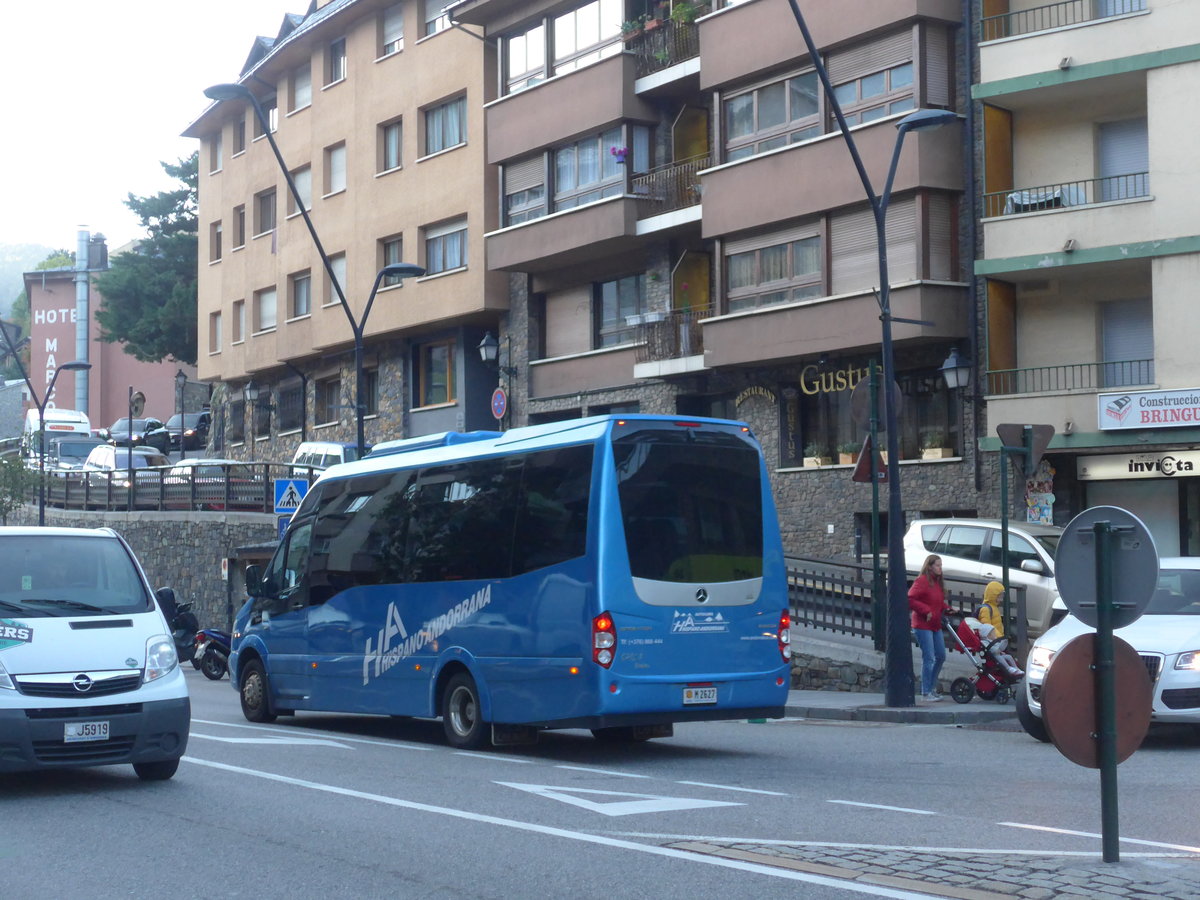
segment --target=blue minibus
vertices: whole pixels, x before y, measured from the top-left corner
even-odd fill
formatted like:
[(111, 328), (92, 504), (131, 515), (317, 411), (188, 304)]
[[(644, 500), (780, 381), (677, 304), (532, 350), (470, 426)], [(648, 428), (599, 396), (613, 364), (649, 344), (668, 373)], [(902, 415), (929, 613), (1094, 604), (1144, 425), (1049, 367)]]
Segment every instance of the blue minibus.
[(245, 717), (259, 723), (305, 710), (441, 718), (447, 741), (456, 748), (534, 741), (542, 729), (585, 728), (602, 740), (632, 741), (672, 735), (674, 722), (782, 716), (790, 680), (789, 617), (781, 539), (762, 450), (745, 424), (720, 419), (606, 415), (492, 432), (449, 433), (378, 444), (363, 460), (331, 467), (312, 485), (266, 567), (247, 567), (247, 601), (235, 617), (231, 671)]

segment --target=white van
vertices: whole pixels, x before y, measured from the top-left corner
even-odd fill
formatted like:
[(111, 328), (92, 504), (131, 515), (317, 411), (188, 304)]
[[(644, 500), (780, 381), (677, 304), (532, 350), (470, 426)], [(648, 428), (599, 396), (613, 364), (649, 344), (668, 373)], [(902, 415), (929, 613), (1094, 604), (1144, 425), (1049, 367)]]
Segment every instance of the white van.
[(305, 441), (300, 444), (295, 453), (292, 462), (292, 466), (307, 466), (324, 469), (337, 464), (358, 460), (357, 443), (345, 443), (318, 441)]
[[(46, 408), (44, 418), (47, 443), (52, 437), (73, 435), (92, 437), (90, 420), (86, 413), (70, 409)], [(23, 455), (36, 457), (39, 452), (40, 440), (38, 434), (40, 422), (38, 410), (34, 408), (27, 411), (22, 434), (21, 446)]]
[(141, 567), (127, 543), (112, 529), (0, 527), (0, 773), (129, 763), (144, 781), (172, 778), (187, 745), (190, 725), (190, 698), (169, 629)]

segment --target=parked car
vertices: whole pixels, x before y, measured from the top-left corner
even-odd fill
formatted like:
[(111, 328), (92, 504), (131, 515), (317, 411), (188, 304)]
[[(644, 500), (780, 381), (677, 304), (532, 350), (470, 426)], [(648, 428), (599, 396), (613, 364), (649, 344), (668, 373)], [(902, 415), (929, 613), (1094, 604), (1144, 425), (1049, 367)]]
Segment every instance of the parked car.
[[(928, 554), (940, 555), (943, 562), (943, 577), (949, 580), (966, 577), (976, 579), (1002, 581), (1001, 555), (1002, 541), (1001, 522), (993, 519), (932, 518), (916, 520), (910, 526), (904, 538), (906, 568), (915, 576)], [(1053, 624), (1052, 607), (1058, 593), (1054, 575), (1054, 558), (1062, 528), (1055, 526), (1009, 521), (1009, 584), (1025, 588), (1028, 629), (1030, 638), (1040, 636)]]
[(128, 503), (129, 469), (132, 463), (136, 493), (133, 506), (149, 507), (158, 506), (162, 476), (171, 462), (165, 455), (153, 449), (136, 447), (132, 449), (105, 444), (93, 448), (82, 468), (81, 475), (86, 482), (88, 506), (124, 506)]
[[(293, 466), (307, 466), (323, 469), (333, 465), (358, 460), (357, 443), (344, 443), (320, 441), (307, 441), (301, 443), (294, 454), (292, 462)], [(366, 451), (370, 451), (369, 445)]]
[(153, 418), (133, 418), (121, 417), (108, 428), (108, 443), (115, 446), (152, 447), (165, 454), (170, 447), (170, 436), (165, 426), (160, 420)]
[(269, 498), (265, 494), (261, 468), (232, 459), (212, 458), (184, 459), (171, 467), (164, 475), (164, 504), (167, 508), (182, 509), (264, 511)]
[(168, 432), (170, 449), (180, 449), (187, 450), (204, 448), (207, 444), (207, 440), (210, 426), (210, 413), (206, 411), (196, 413), (176, 414), (167, 420), (165, 426)]
[[(1200, 557), (1165, 557), (1160, 559), (1157, 587), (1143, 615), (1136, 622), (1113, 632), (1136, 650), (1146, 666), (1153, 687), (1151, 722), (1192, 724), (1200, 731)], [(1041, 688), (1058, 651), (1074, 637), (1094, 630), (1069, 613), (1063, 620), (1036, 641), (1027, 661), (1024, 686), (1018, 689), (1016, 706), (1020, 723), (1028, 734), (1042, 741), (1050, 740), (1042, 719)]]

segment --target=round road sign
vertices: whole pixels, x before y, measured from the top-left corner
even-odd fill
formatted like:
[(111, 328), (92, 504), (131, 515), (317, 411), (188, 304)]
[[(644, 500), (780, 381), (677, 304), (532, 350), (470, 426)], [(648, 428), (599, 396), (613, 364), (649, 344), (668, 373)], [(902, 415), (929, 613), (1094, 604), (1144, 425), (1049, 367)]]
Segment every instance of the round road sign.
[(1137, 620), (1145, 609), (1157, 585), (1159, 562), (1153, 538), (1144, 524), (1128, 510), (1110, 506), (1097, 506), (1084, 511), (1071, 520), (1060, 537), (1055, 558), (1056, 582), (1063, 601), (1075, 616), (1092, 628), (1097, 627), (1096, 605), (1097, 597), (1094, 524), (1104, 521), (1129, 531), (1120, 534), (1113, 557), (1113, 629), (1119, 629)]
[(508, 399), (505, 390), (501, 387), (497, 387), (494, 391), (491, 398), (491, 408), (494, 418), (498, 420), (502, 420), (507, 412)]

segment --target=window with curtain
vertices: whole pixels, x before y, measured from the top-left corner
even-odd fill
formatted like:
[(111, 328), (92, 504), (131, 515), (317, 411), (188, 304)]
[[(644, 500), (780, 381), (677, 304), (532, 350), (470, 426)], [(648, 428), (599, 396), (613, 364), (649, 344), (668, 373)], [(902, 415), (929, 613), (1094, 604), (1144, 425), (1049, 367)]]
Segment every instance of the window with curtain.
[(336, 193), (346, 189), (346, 145), (342, 143), (325, 149), (325, 180), (324, 191), (326, 195)]
[(502, 43), (505, 86), (507, 94), (515, 92), (544, 80), (546, 76), (546, 28), (544, 22), (540, 21), (520, 32), (505, 36)]
[(465, 143), (466, 139), (465, 97), (459, 97), (455, 99), (425, 110), (425, 154), (429, 155)]
[(729, 96), (723, 103), (726, 133), (725, 151), (727, 161), (733, 161), (818, 136), (822, 133), (820, 118), (820, 87), (815, 70), (760, 86)]
[[(346, 289), (346, 253), (336, 253), (329, 256), (329, 265), (343, 291)], [(340, 299), (327, 271), (324, 278), (323, 305), (328, 306), (340, 304)]]
[(246, 332), (245, 329), (245, 301), (240, 299), (233, 302), (232, 309), (231, 332), (231, 342), (238, 343), (244, 341)]
[[(312, 179), (311, 166), (305, 166), (292, 172), (292, 179), (306, 210), (312, 210)], [(288, 215), (294, 215), (300, 211), (296, 204), (296, 200), (291, 191), (288, 191)]]
[(467, 219), (457, 219), (437, 226), (433, 226), (425, 228), (425, 272), (430, 275), (466, 267), (468, 263), (467, 248)]
[(277, 290), (274, 287), (255, 292), (254, 297), (254, 323), (256, 332), (262, 332), (275, 329), (277, 320)]
[(239, 205), (233, 209), (233, 241), (232, 245), (235, 249), (245, 245), (246, 237), (246, 209), (244, 205)]
[(915, 105), (913, 62), (909, 61), (883, 70), (875, 72), (835, 85), (834, 92), (841, 106), (848, 125), (864, 123), (893, 114), (914, 109)]
[(292, 80), (292, 95), (291, 110), (294, 111), (309, 106), (312, 98), (311, 71), (311, 63), (306, 63), (293, 71)]
[(276, 190), (272, 188), (255, 196), (255, 234), (260, 235), (274, 230), (276, 223)]
[(621, 128), (617, 127), (553, 150), (555, 184), (554, 211), (570, 208), (607, 197), (621, 195), (625, 189), (625, 168), (611, 150), (624, 147)]
[(208, 352), (211, 354), (220, 352), (222, 348), (222, 312), (210, 313), (209, 320), (209, 345)]
[[(403, 244), (402, 237), (398, 235), (380, 241), (381, 268), (388, 265), (403, 262)], [(381, 284), (385, 286), (390, 286), (402, 283), (402, 278), (398, 276), (385, 276)]]
[(379, 126), (379, 156), (378, 171), (382, 173), (402, 167), (402, 119), (397, 119)]
[(380, 20), (381, 48), (380, 56), (387, 56), (402, 51), (404, 34), (403, 17), (404, 8), (403, 4), (399, 3), (385, 9)]
[(641, 316), (645, 311), (645, 273), (629, 276), (597, 284), (594, 289), (595, 347), (602, 348), (630, 342), (636, 337), (635, 317)]
[(813, 227), (795, 229), (787, 233), (778, 233), (728, 242), (725, 255), (727, 278), (726, 291), (728, 311), (732, 312), (816, 297), (824, 296), (823, 259), (820, 237)]
[(328, 61), (326, 85), (330, 85), (344, 79), (347, 74), (347, 55), (345, 38), (340, 38), (330, 43), (328, 49)]
[(234, 122), (232, 127), (233, 141), (233, 154), (236, 155), (245, 151), (246, 141), (246, 132), (244, 119), (239, 119)]
[(290, 276), (290, 286), (291, 302), (290, 317), (294, 318), (311, 315), (311, 272), (307, 270)]

